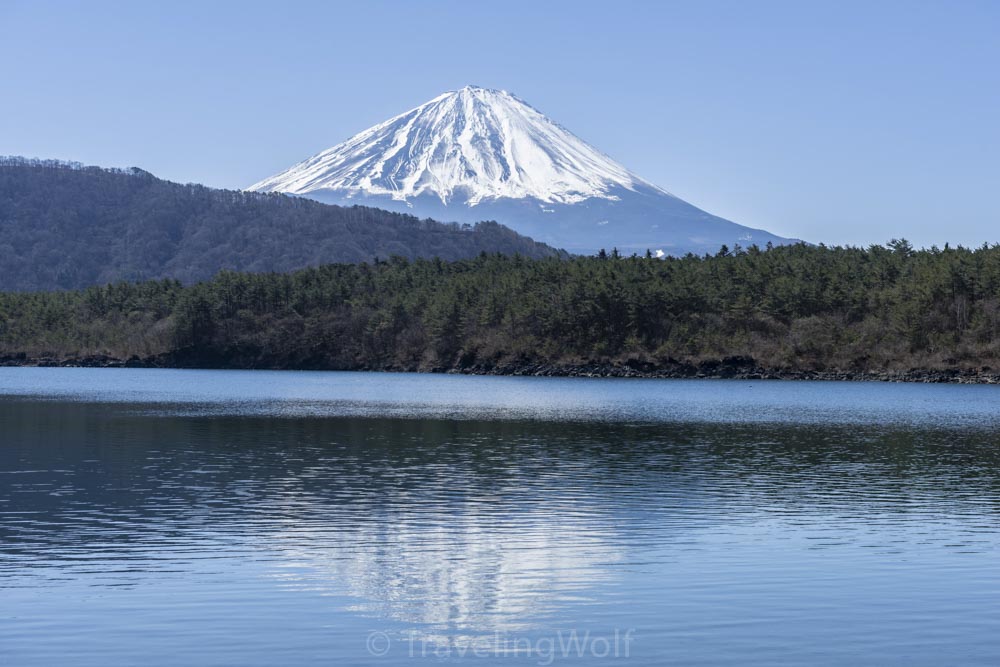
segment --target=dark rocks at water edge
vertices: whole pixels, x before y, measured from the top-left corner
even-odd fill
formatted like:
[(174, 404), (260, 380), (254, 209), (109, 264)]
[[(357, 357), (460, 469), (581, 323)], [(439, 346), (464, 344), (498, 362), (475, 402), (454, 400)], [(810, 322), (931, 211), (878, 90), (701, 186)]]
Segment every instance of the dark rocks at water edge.
[(117, 358), (105, 355), (91, 355), (76, 357), (59, 358), (53, 357), (31, 357), (25, 354), (14, 354), (10, 355), (0, 355), (0, 367), (69, 367), (92, 368), (146, 368), (167, 367), (162, 364), (154, 357), (140, 358), (135, 356), (125, 359)]
[(204, 368), (227, 369), (364, 371), (387, 372), (422, 372), (496, 376), (549, 377), (775, 380), (860, 381), (976, 384), (1000, 384), (1000, 371), (987, 367), (977, 369), (971, 368), (888, 370), (814, 370), (770, 369), (759, 366), (752, 358), (735, 356), (717, 360), (705, 360), (698, 363), (671, 361), (662, 364), (633, 360), (622, 363), (596, 363), (562, 364), (519, 362), (492, 364), (478, 363), (464, 366), (424, 368), (389, 365), (351, 365), (315, 363), (248, 363), (247, 358), (229, 358), (224, 355), (203, 356), (186, 351), (182, 354), (175, 353), (145, 357), (116, 358), (108, 355), (92, 355), (62, 358), (48, 357), (33, 357), (23, 354), (0, 355), (0, 367), (157, 368)]
[(476, 365), (460, 369), (434, 369), (440, 372), (486, 375), (513, 376), (618, 378), (785, 380), (864, 381), (934, 383), (1000, 384), (1000, 373), (988, 368), (978, 369), (912, 369), (900, 371), (874, 370), (804, 370), (768, 369), (757, 365), (751, 357), (728, 357), (721, 360), (708, 360), (697, 363), (685, 362), (673, 362), (658, 366), (648, 362), (629, 361), (622, 364), (610, 364), (590, 363), (574, 365), (528, 364), (499, 365), (495, 367)]

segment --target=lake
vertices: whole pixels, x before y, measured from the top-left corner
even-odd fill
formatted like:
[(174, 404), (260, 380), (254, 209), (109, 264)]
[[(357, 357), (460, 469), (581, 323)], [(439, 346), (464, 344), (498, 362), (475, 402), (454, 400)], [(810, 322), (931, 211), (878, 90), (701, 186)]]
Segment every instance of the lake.
[(771, 665), (997, 665), (1000, 652), (1000, 387), (820, 382), (516, 378), (366, 373), (0, 368), (0, 665), (402, 665), (418, 664)]

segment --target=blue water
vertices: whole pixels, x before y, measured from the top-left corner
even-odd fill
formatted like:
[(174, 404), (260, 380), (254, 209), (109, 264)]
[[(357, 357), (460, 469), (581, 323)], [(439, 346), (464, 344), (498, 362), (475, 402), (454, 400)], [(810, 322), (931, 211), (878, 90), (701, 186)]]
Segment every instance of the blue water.
[(983, 386), (695, 380), (606, 380), (341, 373), (64, 369), (0, 369), (0, 665), (256, 665), (545, 664), (686, 665), (999, 664), (1000, 660), (1000, 387)]

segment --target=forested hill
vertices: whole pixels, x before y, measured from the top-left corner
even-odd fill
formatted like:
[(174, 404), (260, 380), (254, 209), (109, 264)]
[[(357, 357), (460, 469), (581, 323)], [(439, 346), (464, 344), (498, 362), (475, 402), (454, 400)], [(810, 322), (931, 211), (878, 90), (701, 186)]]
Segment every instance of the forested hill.
[(0, 158), (0, 290), (22, 291), (78, 288), (124, 280), (171, 278), (187, 283), (210, 278), (222, 269), (256, 272), (287, 271), (331, 263), (352, 263), (393, 256), (456, 259), (472, 257), (482, 252), (516, 253), (535, 258), (554, 256), (559, 252), (495, 223), (482, 223), (469, 228), (363, 207), (343, 208), (287, 196), (212, 189), (198, 185), (171, 183), (138, 169), (105, 169), (61, 162)]
[[(798, 245), (668, 259), (608, 256), (534, 260), (493, 255), (455, 262), (394, 260), (375, 264), (333, 265), (286, 274), (221, 274), (211, 281), (185, 287), (173, 280), (119, 285), (71, 292), (0, 294), (0, 363), (105, 363), (97, 355), (155, 365), (276, 368), (432, 370), (457, 369), (473, 372), (592, 372), (593, 365), (686, 374), (724, 374), (736, 368), (750, 376), (773, 373), (909, 373), (909, 379), (947, 379), (963, 373), (991, 381), (1000, 380), (1000, 247), (913, 250), (905, 241), (864, 249)], [(913, 369), (931, 369), (938, 375), (912, 374)]]

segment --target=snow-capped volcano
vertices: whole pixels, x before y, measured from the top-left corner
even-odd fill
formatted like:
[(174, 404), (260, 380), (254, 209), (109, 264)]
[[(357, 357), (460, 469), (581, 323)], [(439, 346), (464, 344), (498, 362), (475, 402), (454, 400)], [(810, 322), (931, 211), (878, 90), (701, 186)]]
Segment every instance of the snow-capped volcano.
[(251, 190), (289, 193), (338, 204), (361, 204), (409, 212), (448, 221), (471, 222), (491, 218), (545, 242), (578, 252), (593, 252), (602, 247), (641, 252), (647, 249), (672, 253), (715, 251), (721, 244), (780, 243), (789, 241), (758, 230), (752, 230), (710, 215), (643, 180), (509, 92), (469, 86), (443, 95), (371, 128), (276, 175), (252, 185)]
[(471, 207), (486, 199), (507, 198), (515, 199), (534, 198), (540, 202), (570, 204), (592, 197), (606, 197), (615, 186), (633, 189), (640, 179), (509, 92), (469, 87), (439, 97), (374, 127), (279, 174), (254, 185), (249, 189), (304, 194), (320, 190), (353, 191), (405, 200), (429, 193), (446, 205), (458, 198)]

